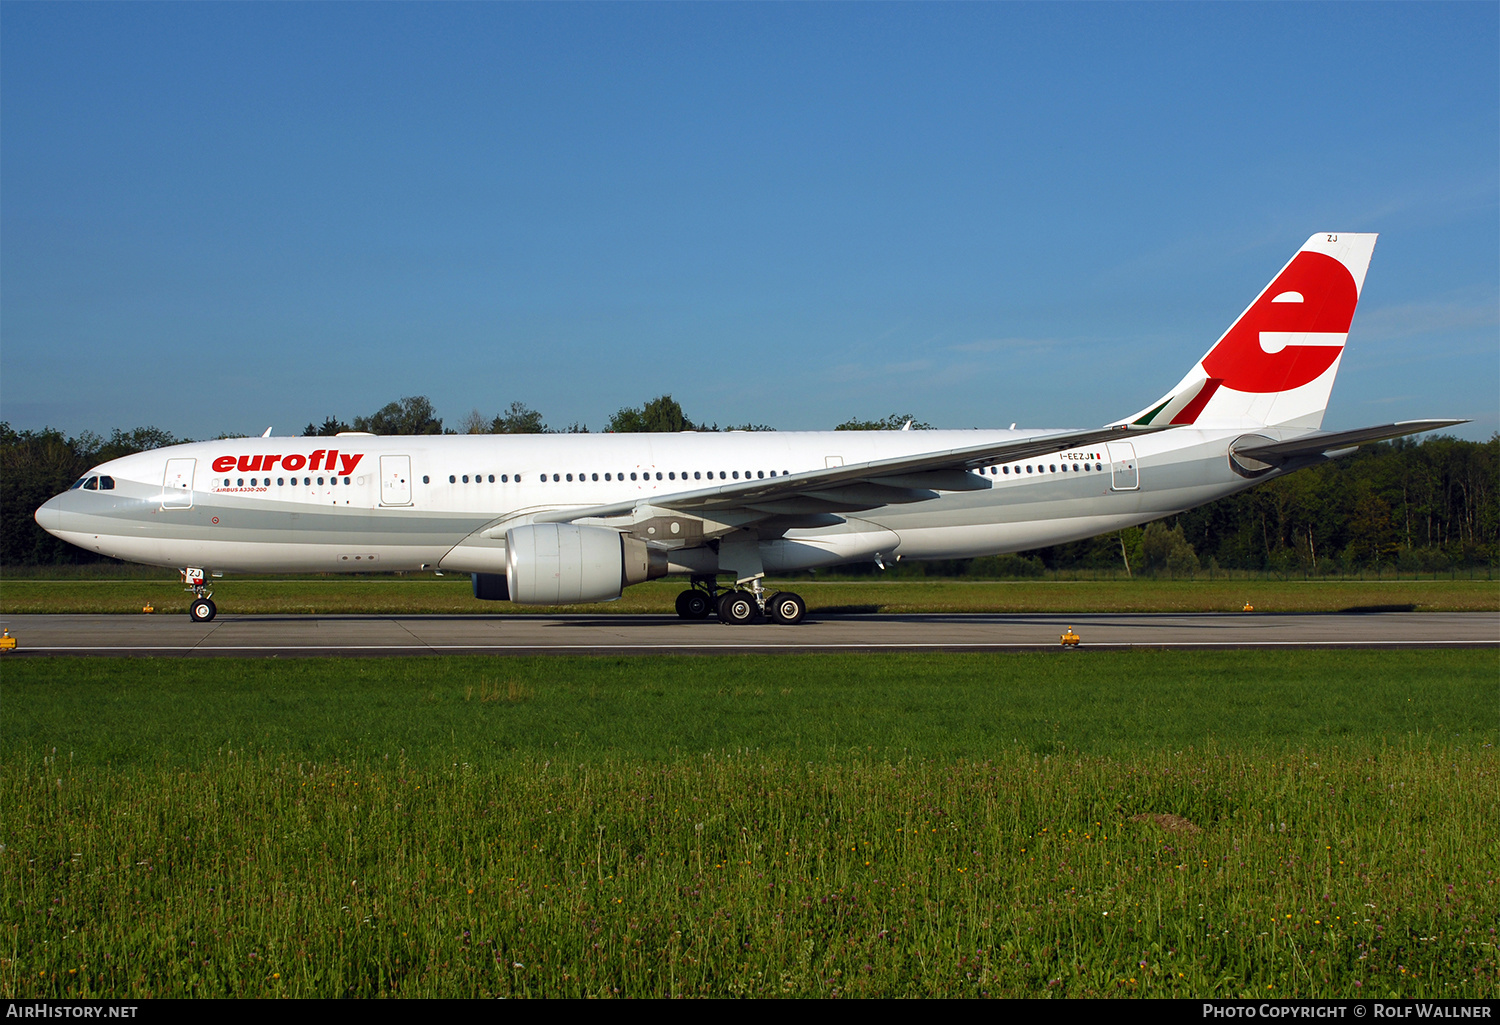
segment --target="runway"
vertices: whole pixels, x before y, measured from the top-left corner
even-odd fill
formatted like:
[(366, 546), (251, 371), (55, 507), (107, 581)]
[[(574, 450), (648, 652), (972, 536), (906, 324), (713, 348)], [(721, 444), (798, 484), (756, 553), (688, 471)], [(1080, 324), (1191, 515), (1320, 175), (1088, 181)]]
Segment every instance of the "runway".
[(73, 655), (195, 657), (404, 656), (446, 654), (530, 655), (549, 654), (715, 654), (880, 651), (967, 651), (1058, 650), (1062, 633), (1069, 627), (1082, 638), (1079, 650), (1160, 649), (1417, 648), (1500, 647), (1500, 613), (1433, 613), (1375, 612), (1359, 614), (1126, 614), (1122, 615), (992, 614), (864, 615), (813, 616), (797, 627), (758, 624), (734, 626), (655, 615), (526, 615), (470, 616), (415, 615), (277, 616), (223, 615), (208, 625), (194, 624), (184, 615), (20, 615), (0, 618), (18, 644), (2, 658)]

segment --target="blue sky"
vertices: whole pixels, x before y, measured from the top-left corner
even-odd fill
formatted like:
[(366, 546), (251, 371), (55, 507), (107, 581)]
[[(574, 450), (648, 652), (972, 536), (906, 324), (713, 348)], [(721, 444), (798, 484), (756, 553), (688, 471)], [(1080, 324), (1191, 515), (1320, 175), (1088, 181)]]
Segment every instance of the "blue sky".
[(1174, 384), (1312, 232), (1381, 232), (1325, 427), (1429, 416), (1473, 417), (1460, 436), (1485, 439), (1500, 428), (1500, 6), (1493, 4), (420, 4), (38, 4), (0, 3), (0, 420), (73, 432), (153, 424), (183, 436), (297, 431), (331, 414), (350, 420), (402, 395), (428, 394), (450, 426), (475, 407), (488, 417), (519, 399), (558, 427), (579, 420), (598, 430), (612, 411), (670, 392), (693, 419), (807, 430), (907, 410), (941, 427), (1096, 425), (1137, 410)]

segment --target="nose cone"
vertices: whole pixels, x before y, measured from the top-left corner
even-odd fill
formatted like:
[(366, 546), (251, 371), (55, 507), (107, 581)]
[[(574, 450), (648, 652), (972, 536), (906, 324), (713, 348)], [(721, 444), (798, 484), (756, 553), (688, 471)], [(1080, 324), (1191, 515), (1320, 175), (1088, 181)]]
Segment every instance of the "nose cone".
[(55, 535), (63, 528), (64, 513), (60, 507), (62, 495), (49, 500), (36, 510), (35, 520), (42, 528)]

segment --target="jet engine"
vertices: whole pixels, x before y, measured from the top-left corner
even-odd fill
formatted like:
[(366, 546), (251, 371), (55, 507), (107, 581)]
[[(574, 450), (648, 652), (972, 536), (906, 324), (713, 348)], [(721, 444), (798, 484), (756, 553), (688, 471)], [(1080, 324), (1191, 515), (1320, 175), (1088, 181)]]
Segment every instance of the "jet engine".
[(625, 586), (667, 575), (667, 554), (611, 528), (565, 524), (542, 523), (515, 527), (506, 533), (507, 584), (511, 601), (524, 604), (564, 604), (608, 601), (618, 598)]

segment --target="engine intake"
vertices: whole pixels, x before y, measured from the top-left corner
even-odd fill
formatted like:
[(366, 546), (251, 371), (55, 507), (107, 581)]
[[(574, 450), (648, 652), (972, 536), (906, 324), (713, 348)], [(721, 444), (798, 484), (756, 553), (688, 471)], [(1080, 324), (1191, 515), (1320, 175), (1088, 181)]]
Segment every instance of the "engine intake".
[(618, 598), (626, 586), (667, 575), (667, 554), (610, 528), (558, 523), (543, 523), (515, 527), (506, 533), (507, 585), (512, 602), (544, 605), (610, 601)]

